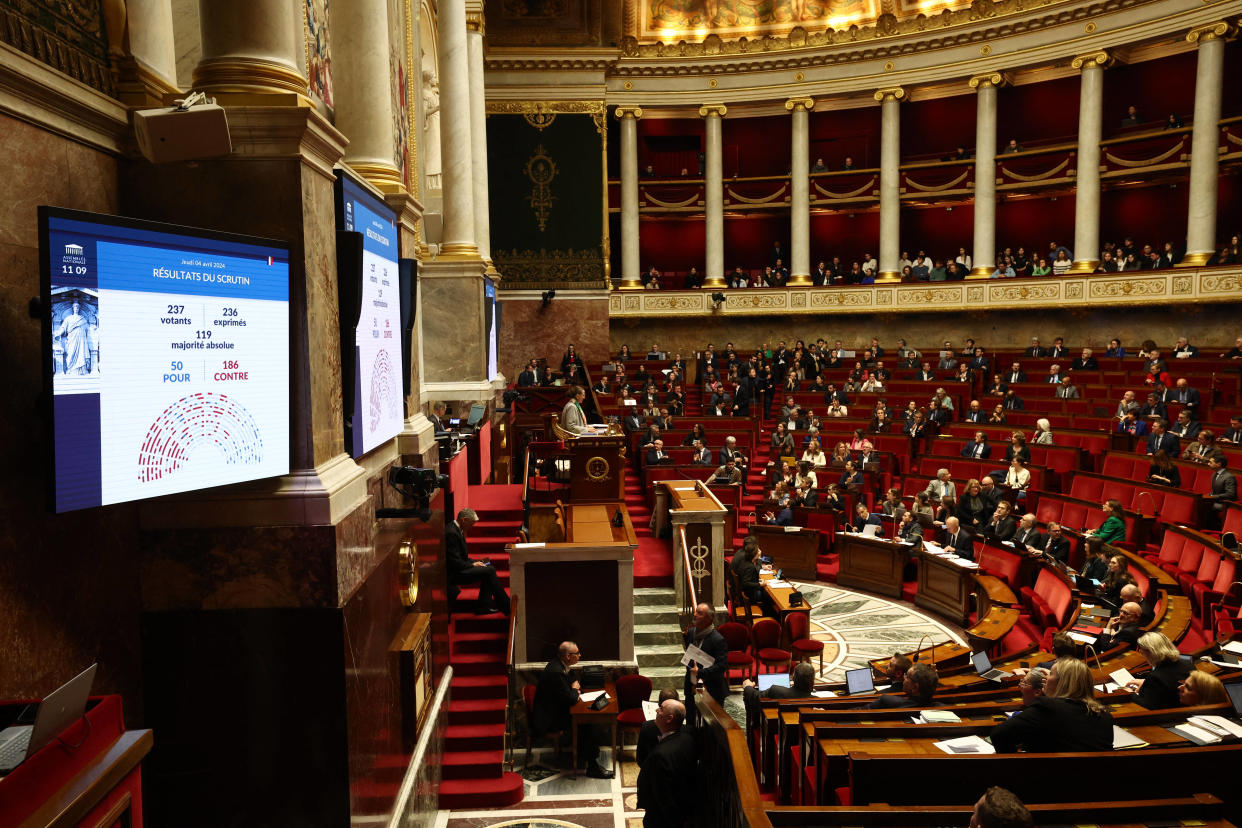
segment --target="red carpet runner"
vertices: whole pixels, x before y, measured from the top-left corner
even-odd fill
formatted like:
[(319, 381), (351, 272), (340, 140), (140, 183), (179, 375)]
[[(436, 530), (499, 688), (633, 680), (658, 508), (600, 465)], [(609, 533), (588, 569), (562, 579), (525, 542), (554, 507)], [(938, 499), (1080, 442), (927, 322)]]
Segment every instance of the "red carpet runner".
[[(508, 621), (503, 615), (473, 616), (468, 613), (454, 613), (450, 630), (450, 659), (453, 669), (439, 800), (441, 809), (504, 807), (523, 800), (523, 779), (517, 774), (502, 771), (508, 686), (506, 656)], [(471, 486), (468, 500), (479, 516), (479, 522), (472, 528), (468, 542), (471, 556), (490, 558), (504, 587), (509, 586), (509, 557), (504, 547), (515, 538), (522, 519), (521, 486)], [(467, 607), (477, 599), (477, 586), (463, 589), (458, 602)]]

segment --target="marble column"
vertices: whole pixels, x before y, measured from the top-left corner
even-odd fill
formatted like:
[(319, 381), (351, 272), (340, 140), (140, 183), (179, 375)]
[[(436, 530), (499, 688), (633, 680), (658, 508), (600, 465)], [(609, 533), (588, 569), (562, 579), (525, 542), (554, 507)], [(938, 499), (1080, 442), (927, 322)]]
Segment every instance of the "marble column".
[(700, 106), (699, 114), (706, 119), (705, 174), (705, 223), (706, 245), (704, 280), (703, 288), (725, 288), (724, 273), (722, 127), (722, 118), (728, 111), (724, 104)]
[(809, 223), (810, 213), (809, 190), (809, 113), (814, 107), (814, 99), (806, 98), (786, 100), (785, 106), (792, 114), (791, 175), (791, 237), (790, 286), (810, 286), (810, 238)]
[(1186, 252), (1179, 266), (1200, 266), (1206, 263), (1215, 250), (1217, 213), (1219, 144), (1225, 40), (1232, 32), (1229, 24), (1222, 21), (1193, 29), (1186, 36), (1187, 41), (1198, 44), (1190, 170), (1188, 219)]
[(620, 231), (621, 235), (621, 289), (642, 289), (640, 274), (640, 236), (638, 179), (637, 122), (642, 116), (642, 109), (638, 107), (616, 107), (615, 114), (620, 121), (621, 209)]
[(902, 87), (894, 87), (875, 91), (874, 99), (881, 104), (880, 240), (877, 282), (891, 282), (901, 280), (898, 265), (900, 254), (900, 103), (907, 95)]
[(437, 25), (439, 58), (441, 147), (443, 172), (443, 232), (439, 260), (476, 260), (479, 253), (475, 238), (474, 193), (470, 109), (470, 84), (465, 0), (445, 0), (440, 4)]
[(404, 191), (404, 179), (398, 164), (396, 144), (394, 139), (391, 85), (391, 68), (387, 49), (376, 49), (376, 44), (389, 43), (389, 26), (387, 0), (337, 0), (333, 7), (332, 48), (334, 56), (335, 125), (350, 139), (343, 160), (358, 173), (384, 193)]
[(192, 75), (193, 88), (213, 94), (244, 93), (293, 93), (305, 99), (308, 86), (302, 67), (305, 50), (305, 37), (301, 6), (285, 0), (213, 0), (199, 4), (202, 49), (201, 58)]
[(973, 266), (968, 278), (989, 278), (996, 269), (996, 188), (997, 110), (998, 87), (1004, 83), (1004, 76), (997, 71), (972, 77), (968, 84), (977, 91), (977, 101), (973, 225)]
[(491, 265), (489, 200), (488, 191), (487, 125), (484, 77), (484, 40), (485, 24), (481, 2), (476, 9), (469, 9), (467, 16), (467, 39), (470, 79), (470, 116), (471, 152), (473, 176), (474, 236), (480, 254), (494, 276), (495, 271)]
[(131, 56), (171, 88), (176, 88), (176, 49), (174, 39), (172, 0), (127, 0), (127, 31)]
[(1086, 274), (1093, 273), (1099, 262), (1100, 248), (1099, 235), (1100, 213), (1100, 171), (1103, 107), (1103, 72), (1111, 59), (1106, 52), (1101, 51), (1073, 58), (1072, 67), (1081, 71), (1078, 142), (1076, 163), (1074, 261), (1069, 273)]

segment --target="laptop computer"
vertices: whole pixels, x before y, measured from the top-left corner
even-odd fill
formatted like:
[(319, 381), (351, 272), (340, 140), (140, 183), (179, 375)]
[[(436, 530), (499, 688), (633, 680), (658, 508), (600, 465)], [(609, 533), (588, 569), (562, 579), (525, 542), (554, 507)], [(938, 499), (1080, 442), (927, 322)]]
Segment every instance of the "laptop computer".
[(790, 676), (786, 673), (773, 673), (771, 674), (759, 674), (757, 682), (758, 691), (762, 692), (773, 686), (790, 687)]
[(1232, 704), (1235, 715), (1242, 716), (1242, 682), (1233, 682), (1235, 683), (1226, 684), (1225, 688)]
[(875, 688), (872, 671), (870, 667), (865, 667), (846, 671), (845, 676), (846, 680), (847, 692), (850, 695), (869, 693), (874, 692)]
[(989, 658), (985, 651), (972, 653), (971, 657), (971, 661), (979, 676), (987, 680), (999, 682), (1012, 674), (1007, 671), (993, 669)]
[(485, 415), (486, 409), (486, 404), (480, 403), (474, 403), (471, 407), (468, 417), (467, 424), (470, 427), (477, 427)]
[(89, 694), (98, 665), (93, 664), (49, 695), (39, 705), (34, 724), (12, 726), (0, 732), (0, 774), (6, 774), (14, 769), (29, 756), (40, 750), (84, 714)]

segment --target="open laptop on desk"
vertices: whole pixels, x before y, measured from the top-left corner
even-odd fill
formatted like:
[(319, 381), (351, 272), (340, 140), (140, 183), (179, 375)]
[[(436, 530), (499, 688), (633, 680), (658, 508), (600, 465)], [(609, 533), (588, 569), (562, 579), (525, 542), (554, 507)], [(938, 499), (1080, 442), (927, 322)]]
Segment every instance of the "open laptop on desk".
[(1233, 707), (1234, 714), (1242, 718), (1242, 682), (1233, 682), (1235, 683), (1226, 684), (1225, 688)]
[(1009, 672), (993, 668), (987, 653), (983, 651), (979, 651), (971, 654), (971, 661), (977, 672), (980, 677), (992, 681), (1000, 682), (1011, 675)]
[(790, 687), (790, 676), (786, 673), (771, 673), (769, 674), (760, 674), (757, 679), (757, 686), (759, 691), (762, 692), (773, 686)]
[(84, 713), (97, 666), (93, 664), (49, 695), (39, 705), (34, 724), (12, 726), (0, 732), (0, 774), (6, 774), (14, 769), (29, 756), (37, 752), (49, 743)]
[(864, 667), (846, 671), (845, 676), (848, 696), (875, 692), (875, 686), (871, 667)]

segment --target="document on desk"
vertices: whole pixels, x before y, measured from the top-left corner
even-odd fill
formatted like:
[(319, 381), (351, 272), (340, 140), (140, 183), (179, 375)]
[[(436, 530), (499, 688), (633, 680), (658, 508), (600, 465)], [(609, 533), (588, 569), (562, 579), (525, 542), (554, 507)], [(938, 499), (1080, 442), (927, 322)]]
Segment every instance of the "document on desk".
[(1197, 726), (1211, 731), (1220, 735), (1231, 735), (1237, 738), (1242, 738), (1242, 726), (1224, 717), (1213, 715), (1198, 715), (1189, 718), (1189, 722)]
[(1120, 687), (1124, 687), (1135, 681), (1134, 676), (1124, 667), (1110, 673), (1109, 676), (1112, 681)]
[(919, 717), (913, 717), (916, 723), (957, 723), (961, 721), (960, 717), (951, 711), (943, 710), (926, 710), (921, 713)]
[(1209, 731), (1208, 729), (1196, 726), (1188, 722), (1166, 728), (1176, 734), (1196, 744), (1201, 745), (1215, 744), (1222, 740), (1221, 736)]
[(1134, 735), (1130, 732), (1116, 725), (1113, 725), (1113, 750), (1123, 750), (1147, 747), (1148, 743)]
[(933, 743), (936, 747), (946, 753), (951, 755), (970, 754), (980, 755), (985, 754), (995, 754), (995, 748), (989, 743), (976, 734), (953, 739), (941, 741)]
[(644, 700), (641, 702), (644, 715), (645, 721), (654, 721), (659, 705), (655, 702)]
[(688, 667), (692, 661), (696, 663), (700, 666), (708, 666), (714, 663), (714, 658), (695, 644), (690, 644), (687, 648), (681, 660), (681, 664)]
[(1088, 644), (1092, 643), (1096, 640), (1096, 636), (1087, 635), (1075, 632), (1071, 630), (1068, 634), (1070, 638), (1079, 643)]
[(793, 586), (790, 582), (773, 578), (767, 581), (767, 586), (774, 589), (781, 588), (790, 588)]
[(1221, 646), (1223, 650), (1232, 654), (1242, 656), (1242, 641), (1232, 641)]
[(581, 693), (579, 695), (579, 701), (588, 704), (593, 702), (601, 696), (605, 694), (606, 690), (600, 690), (596, 691), (592, 691)]

